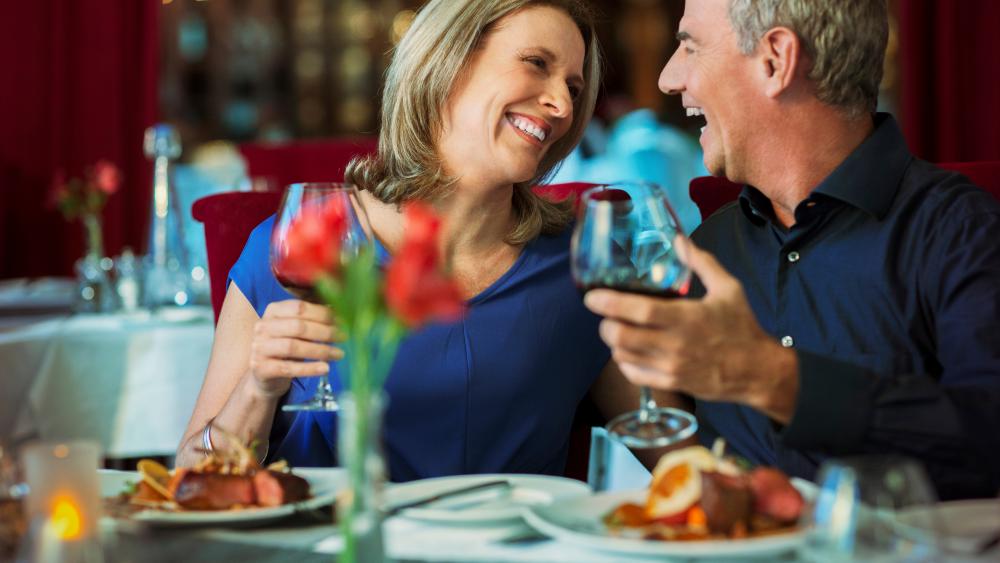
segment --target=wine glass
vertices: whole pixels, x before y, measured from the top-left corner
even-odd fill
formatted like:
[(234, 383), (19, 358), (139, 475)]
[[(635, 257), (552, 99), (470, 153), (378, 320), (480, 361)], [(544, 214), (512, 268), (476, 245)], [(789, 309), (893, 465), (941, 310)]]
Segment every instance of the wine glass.
[(820, 468), (817, 481), (819, 489), (811, 504), (811, 509), (803, 512), (802, 523), (807, 532), (801, 553), (806, 560), (827, 562), (870, 561), (941, 561), (940, 538), (941, 523), (936, 503), (936, 495), (922, 466), (914, 460), (900, 456), (873, 455), (829, 460)]
[[(589, 189), (582, 194), (571, 249), (572, 272), (577, 285), (583, 293), (598, 287), (665, 298), (675, 298), (687, 294), (692, 273), (678, 257), (674, 241), (683, 231), (663, 189), (653, 184), (640, 182), (623, 182)], [(683, 410), (657, 406), (648, 387), (640, 386), (640, 409), (616, 417), (606, 425), (608, 433), (627, 446), (635, 448), (663, 447), (686, 439), (696, 431), (698, 426), (694, 416)]]
[[(344, 212), (347, 224), (341, 235), (338, 259), (340, 265), (344, 265), (372, 243), (371, 229), (357, 189), (353, 185), (338, 183), (298, 183), (287, 186), (272, 229), (270, 260), (272, 271), (280, 284), (291, 294), (297, 298), (315, 303), (322, 303), (312, 286), (311, 280), (303, 279), (302, 272), (290, 266), (287, 258), (292, 250), (288, 238), (291, 225), (296, 221), (301, 220), (312, 214), (322, 217), (325, 209), (330, 204), (339, 205)], [(313, 396), (308, 402), (282, 405), (282, 411), (338, 411), (339, 405), (328, 376), (317, 378), (317, 387)]]

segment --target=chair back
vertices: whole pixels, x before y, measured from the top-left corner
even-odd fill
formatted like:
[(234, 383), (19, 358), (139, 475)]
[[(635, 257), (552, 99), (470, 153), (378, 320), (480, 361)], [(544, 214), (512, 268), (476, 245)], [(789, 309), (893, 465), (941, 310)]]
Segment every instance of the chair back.
[(271, 191), (269, 192), (229, 192), (210, 195), (195, 201), (192, 207), (192, 216), (204, 225), (211, 299), (216, 322), (226, 293), (226, 282), (229, 271), (239, 257), (250, 234), (255, 227), (278, 209), (283, 191)]
[(353, 157), (373, 153), (377, 150), (377, 137), (355, 137), (278, 143), (244, 143), (239, 146), (239, 151), (247, 162), (248, 172), (251, 177), (261, 177), (270, 180), (279, 189), (293, 183), (304, 182), (338, 181), (344, 177), (345, 168)]
[[(724, 178), (708, 176), (693, 179), (689, 186), (689, 192), (692, 199), (699, 208), (703, 220), (706, 219), (725, 204), (736, 199), (743, 187)], [(937, 163), (939, 167), (963, 174), (974, 184), (982, 188), (1000, 201), (1000, 161), (981, 161), (979, 162), (951, 163)]]

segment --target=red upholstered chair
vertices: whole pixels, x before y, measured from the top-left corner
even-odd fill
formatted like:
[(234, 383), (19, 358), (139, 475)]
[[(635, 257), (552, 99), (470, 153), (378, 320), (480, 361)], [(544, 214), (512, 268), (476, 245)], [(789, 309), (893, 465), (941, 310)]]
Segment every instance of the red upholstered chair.
[(377, 147), (377, 137), (358, 137), (308, 141), (297, 141), (277, 144), (271, 143), (246, 143), (238, 146), (242, 156), (246, 159), (250, 176), (272, 179), (279, 188), (289, 184), (299, 182), (338, 181), (343, 178), (346, 166), (352, 158), (358, 155), (373, 153)]
[[(743, 186), (731, 182), (726, 179), (708, 176), (696, 178), (691, 181), (689, 188), (690, 196), (700, 209), (703, 220), (707, 218), (724, 204), (736, 199), (741, 191)], [(975, 184), (1000, 199), (1000, 161), (982, 161), (980, 162), (954, 163), (938, 163), (939, 167), (961, 173), (967, 177)]]
[(229, 271), (238, 258), (253, 228), (277, 210), (283, 192), (278, 191), (270, 192), (231, 192), (210, 195), (196, 200), (192, 207), (192, 216), (204, 225), (212, 306), (217, 322), (226, 291), (226, 282)]
[[(217, 320), (226, 292), (226, 282), (229, 270), (238, 258), (252, 229), (276, 211), (280, 202), (281, 192), (231, 192), (211, 195), (200, 199), (194, 203), (192, 210), (194, 218), (204, 224), (211, 292), (212, 305)], [(590, 427), (604, 424), (589, 398), (583, 401), (577, 411), (569, 439), (569, 449), (565, 475), (586, 482), (590, 443)], [(578, 183), (569, 183), (538, 187), (537, 192), (542, 195), (557, 200), (575, 196), (594, 184)]]

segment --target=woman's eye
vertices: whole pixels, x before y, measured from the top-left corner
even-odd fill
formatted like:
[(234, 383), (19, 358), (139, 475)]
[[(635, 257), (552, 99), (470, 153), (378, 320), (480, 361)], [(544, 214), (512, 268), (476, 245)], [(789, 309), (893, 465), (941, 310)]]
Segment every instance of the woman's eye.
[(547, 65), (545, 60), (539, 57), (527, 57), (523, 60), (541, 69), (545, 69)]
[(581, 93), (581, 88), (574, 86), (568, 86), (568, 90), (572, 100), (577, 100)]

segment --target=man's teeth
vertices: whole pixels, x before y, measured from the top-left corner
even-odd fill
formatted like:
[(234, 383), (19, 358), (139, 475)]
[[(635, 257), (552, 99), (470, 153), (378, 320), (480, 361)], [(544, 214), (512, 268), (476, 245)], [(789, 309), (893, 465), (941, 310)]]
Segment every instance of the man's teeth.
[(705, 114), (701, 108), (692, 107), (686, 107), (686, 114), (688, 117), (701, 116)]
[(517, 117), (511, 117), (509, 120), (513, 125), (522, 131), (533, 136), (541, 142), (545, 142), (546, 134), (544, 131), (527, 120)]

